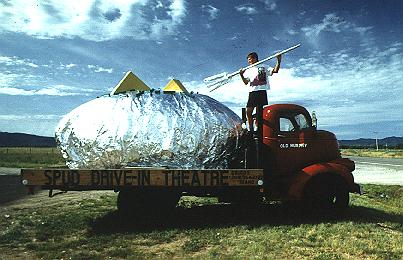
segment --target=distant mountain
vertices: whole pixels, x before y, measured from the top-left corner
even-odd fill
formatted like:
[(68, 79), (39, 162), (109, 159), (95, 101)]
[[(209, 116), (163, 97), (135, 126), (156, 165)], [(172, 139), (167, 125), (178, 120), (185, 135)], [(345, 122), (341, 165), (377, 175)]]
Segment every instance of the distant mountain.
[(20, 133), (16, 133), (0, 132), (0, 147), (55, 147), (56, 145), (55, 139), (52, 137), (47, 137), (28, 134)]
[[(341, 147), (375, 147), (376, 143), (376, 139), (369, 139), (359, 138), (361, 139), (349, 140), (339, 140), (339, 143)], [(392, 136), (394, 137), (389, 137), (381, 139), (378, 139), (378, 147), (402, 147), (403, 145), (403, 137), (396, 137)]]

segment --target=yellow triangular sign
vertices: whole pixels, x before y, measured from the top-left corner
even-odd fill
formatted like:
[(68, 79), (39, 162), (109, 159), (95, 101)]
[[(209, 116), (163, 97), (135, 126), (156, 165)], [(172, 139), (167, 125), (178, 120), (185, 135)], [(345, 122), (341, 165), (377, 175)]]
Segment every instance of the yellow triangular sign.
[(111, 95), (112, 95), (129, 91), (136, 91), (134, 90), (141, 91), (148, 91), (151, 89), (133, 73), (130, 71), (128, 71), (121, 81), (115, 87), (110, 94)]
[(171, 79), (168, 83), (163, 89), (163, 91), (171, 91), (180, 92), (189, 93), (180, 81), (175, 79)]

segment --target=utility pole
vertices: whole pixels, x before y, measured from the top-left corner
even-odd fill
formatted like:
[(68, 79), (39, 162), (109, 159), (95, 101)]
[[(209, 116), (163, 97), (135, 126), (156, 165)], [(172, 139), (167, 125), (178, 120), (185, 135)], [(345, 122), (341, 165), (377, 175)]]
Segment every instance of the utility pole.
[(378, 140), (377, 136), (378, 132), (374, 132), (375, 134), (375, 139), (376, 149), (378, 152), (379, 147), (378, 149)]

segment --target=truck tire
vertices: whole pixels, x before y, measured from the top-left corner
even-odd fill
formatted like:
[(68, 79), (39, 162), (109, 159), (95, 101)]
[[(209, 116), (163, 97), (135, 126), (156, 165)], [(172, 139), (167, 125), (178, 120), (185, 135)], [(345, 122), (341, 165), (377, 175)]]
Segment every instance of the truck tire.
[(119, 192), (117, 199), (117, 206), (118, 210), (121, 214), (128, 215), (132, 216), (141, 214), (145, 216), (156, 215), (160, 213), (166, 212), (175, 208), (177, 203), (180, 198), (178, 194), (170, 192), (152, 191), (144, 190), (124, 189)]
[(135, 192), (134, 192), (131, 190), (122, 190), (120, 191), (119, 191), (117, 199), (117, 206), (119, 213), (121, 213), (123, 215), (127, 215), (127, 214), (131, 215), (135, 212), (134, 207), (135, 209), (136, 199)]
[(343, 179), (339, 176), (335, 174), (320, 174), (312, 178), (307, 184), (304, 190), (304, 200), (307, 205), (310, 209), (317, 210), (322, 210), (340, 212), (344, 210), (348, 207), (349, 201), (349, 193), (347, 185)]

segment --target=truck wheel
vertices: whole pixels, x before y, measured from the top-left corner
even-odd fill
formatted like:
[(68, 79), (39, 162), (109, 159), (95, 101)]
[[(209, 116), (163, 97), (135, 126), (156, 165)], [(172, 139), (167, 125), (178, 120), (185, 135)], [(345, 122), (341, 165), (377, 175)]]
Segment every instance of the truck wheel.
[(134, 213), (134, 210), (136, 202), (134, 201), (135, 199), (135, 195), (133, 191), (131, 190), (123, 190), (119, 191), (117, 199), (117, 207), (119, 212), (123, 214), (121, 215), (125, 215), (129, 214), (130, 215)]
[(311, 180), (310, 180), (306, 186), (304, 194), (304, 198), (309, 207), (313, 209), (339, 211), (345, 210), (348, 206), (349, 202), (349, 192), (346, 184), (344, 180), (340, 177), (334, 174), (322, 174), (315, 177)]
[(172, 194), (172, 192), (162, 192), (154, 191), (136, 190), (126, 189), (119, 192), (117, 199), (117, 207), (119, 212), (126, 215), (134, 215), (138, 214), (147, 215), (154, 215), (174, 209), (176, 205), (179, 200), (179, 194)]

